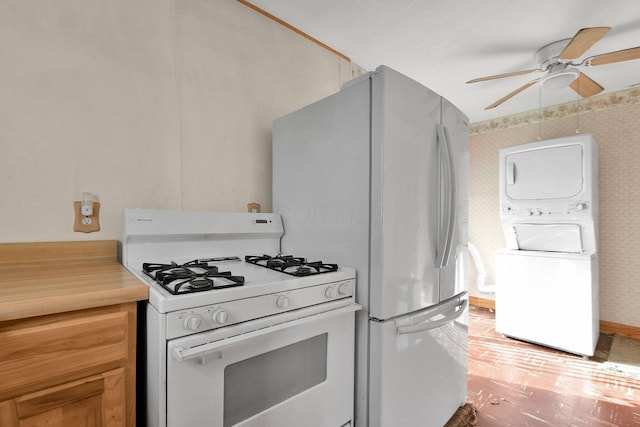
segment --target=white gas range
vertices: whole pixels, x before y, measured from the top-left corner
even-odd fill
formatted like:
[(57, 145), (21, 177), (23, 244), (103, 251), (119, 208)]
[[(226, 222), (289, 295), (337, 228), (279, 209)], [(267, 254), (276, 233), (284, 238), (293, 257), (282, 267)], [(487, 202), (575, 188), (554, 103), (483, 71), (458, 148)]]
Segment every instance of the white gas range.
[(138, 374), (145, 377), (145, 392), (142, 396), (147, 426), (172, 426), (190, 425), (231, 426), (350, 426), (353, 415), (354, 313), (361, 308), (355, 302), (355, 273), (352, 269), (329, 263), (281, 254), (280, 240), (284, 232), (281, 217), (276, 214), (232, 213), (126, 209), (124, 216), (122, 263), (150, 287), (150, 296), (144, 312), (146, 369)]

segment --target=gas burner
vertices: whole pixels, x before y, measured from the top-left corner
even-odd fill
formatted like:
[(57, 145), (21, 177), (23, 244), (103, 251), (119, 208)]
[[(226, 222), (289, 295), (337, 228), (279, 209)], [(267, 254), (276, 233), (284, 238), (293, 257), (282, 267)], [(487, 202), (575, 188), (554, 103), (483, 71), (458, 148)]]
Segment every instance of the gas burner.
[(266, 260), (265, 266), (269, 268), (274, 269), (287, 268), (293, 266), (301, 266), (306, 261), (302, 258), (286, 257), (278, 257), (274, 258), (270, 258)]
[(266, 254), (261, 256), (245, 256), (245, 261), (249, 263), (285, 273), (294, 276), (305, 276), (337, 271), (339, 266), (336, 264), (328, 264), (321, 261), (307, 262), (305, 258), (288, 255), (280, 255), (273, 257)]
[(172, 261), (170, 264), (150, 263), (143, 263), (143, 269), (144, 273), (169, 292), (175, 295), (205, 291), (245, 285), (243, 276), (235, 276), (229, 271), (220, 272), (217, 266), (212, 263), (226, 261), (240, 261), (239, 257), (226, 257), (221, 258), (196, 259), (180, 265)]

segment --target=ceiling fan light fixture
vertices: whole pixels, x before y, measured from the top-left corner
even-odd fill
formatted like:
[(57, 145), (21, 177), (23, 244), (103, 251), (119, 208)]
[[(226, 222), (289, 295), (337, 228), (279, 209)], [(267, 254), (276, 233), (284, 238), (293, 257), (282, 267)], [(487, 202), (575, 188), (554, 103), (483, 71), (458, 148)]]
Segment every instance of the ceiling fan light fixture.
[(556, 90), (561, 89), (566, 87), (579, 77), (579, 71), (576, 69), (569, 68), (562, 71), (555, 73), (551, 73), (541, 79), (542, 86), (546, 89)]

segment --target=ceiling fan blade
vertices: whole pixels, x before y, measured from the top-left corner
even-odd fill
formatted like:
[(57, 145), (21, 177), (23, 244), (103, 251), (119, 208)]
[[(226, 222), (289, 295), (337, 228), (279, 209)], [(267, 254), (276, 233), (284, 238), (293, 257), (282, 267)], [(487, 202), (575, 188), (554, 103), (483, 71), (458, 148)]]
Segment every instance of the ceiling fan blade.
[(527, 74), (536, 71), (541, 71), (538, 69), (529, 69), (531, 70), (526, 70), (508, 73), (490, 76), (479, 78), (473, 79), (466, 82), (467, 84), (490, 80), (519, 75)]
[(491, 109), (496, 107), (513, 97), (531, 86), (538, 82), (539, 79), (534, 79), (536, 80), (531, 81), (502, 98), (490, 105), (485, 108), (485, 110)]
[(604, 90), (604, 88), (596, 82), (584, 74), (580, 73), (577, 79), (572, 82), (569, 86), (575, 91), (582, 97), (584, 98), (592, 96)]
[(585, 62), (586, 64), (591, 66), (608, 64), (618, 62), (636, 59), (640, 59), (640, 46), (636, 47), (603, 54), (597, 55), (587, 59)]
[(605, 35), (611, 28), (609, 27), (591, 27), (589, 28), (584, 28), (579, 30), (560, 54), (558, 59), (565, 60), (569, 60), (578, 58)]

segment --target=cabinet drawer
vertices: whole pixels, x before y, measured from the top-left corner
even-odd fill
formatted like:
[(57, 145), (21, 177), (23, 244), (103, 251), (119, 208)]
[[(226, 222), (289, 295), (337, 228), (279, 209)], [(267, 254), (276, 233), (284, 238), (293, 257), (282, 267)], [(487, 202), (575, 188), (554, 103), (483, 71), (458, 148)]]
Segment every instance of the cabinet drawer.
[(10, 328), (0, 331), (0, 391), (6, 391), (56, 378), (63, 378), (78, 372), (97, 366), (126, 359), (128, 354), (128, 331), (127, 312), (115, 312), (87, 316), (75, 317), (50, 323), (32, 325), (27, 322), (24, 328), (17, 323)]

